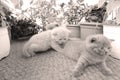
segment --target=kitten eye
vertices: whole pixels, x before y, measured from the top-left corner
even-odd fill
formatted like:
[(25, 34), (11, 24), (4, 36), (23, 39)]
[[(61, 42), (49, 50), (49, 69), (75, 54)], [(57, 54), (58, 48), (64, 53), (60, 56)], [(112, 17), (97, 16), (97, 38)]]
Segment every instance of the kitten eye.
[(63, 39), (66, 40), (66, 38)]
[(102, 46), (101, 49), (104, 49)]
[(90, 42), (93, 43), (96, 41), (96, 38), (92, 38)]
[(111, 49), (111, 47), (108, 47), (108, 49)]
[(63, 39), (58, 39), (61, 40)]

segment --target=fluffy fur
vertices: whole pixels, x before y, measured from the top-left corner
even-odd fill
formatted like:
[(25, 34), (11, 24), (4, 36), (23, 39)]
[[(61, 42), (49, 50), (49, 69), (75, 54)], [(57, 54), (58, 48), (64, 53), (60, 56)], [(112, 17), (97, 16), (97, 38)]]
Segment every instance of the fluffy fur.
[(35, 52), (39, 52), (48, 51), (46, 50), (53, 48), (51, 49), (55, 49), (57, 51), (61, 51), (62, 48), (60, 47), (63, 45), (69, 40), (70, 31), (67, 29), (63, 27), (59, 27), (55, 28), (52, 30), (45, 31), (35, 35), (31, 37), (29, 41), (24, 45), (23, 52), (26, 57), (30, 57), (35, 55)]
[(54, 28), (59, 27), (59, 24), (54, 22), (54, 23), (47, 24), (45, 28), (47, 29), (45, 30), (52, 30)]
[(101, 68), (101, 72), (106, 75), (108, 75), (112, 74), (112, 72), (106, 65), (105, 61), (109, 54), (110, 54), (111, 50), (111, 45), (110, 41), (104, 36), (99, 34), (98, 35), (94, 35), (90, 36), (84, 41), (78, 40), (80, 39), (72, 40), (68, 41), (63, 50), (63, 53), (61, 53), (68, 57), (76, 61), (77, 61), (77, 65), (76, 63), (74, 70), (73, 71), (73, 75), (74, 77), (78, 77), (83, 74), (84, 70), (88, 65), (99, 64), (100, 68)]

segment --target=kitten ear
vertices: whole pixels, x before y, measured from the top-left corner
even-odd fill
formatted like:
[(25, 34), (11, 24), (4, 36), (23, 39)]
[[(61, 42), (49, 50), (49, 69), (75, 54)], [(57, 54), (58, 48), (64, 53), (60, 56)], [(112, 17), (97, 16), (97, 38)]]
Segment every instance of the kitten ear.
[(109, 39), (110, 43), (114, 42), (116, 40), (112, 39)]
[(93, 43), (97, 40), (94, 36), (93, 38), (91, 38), (90, 42)]

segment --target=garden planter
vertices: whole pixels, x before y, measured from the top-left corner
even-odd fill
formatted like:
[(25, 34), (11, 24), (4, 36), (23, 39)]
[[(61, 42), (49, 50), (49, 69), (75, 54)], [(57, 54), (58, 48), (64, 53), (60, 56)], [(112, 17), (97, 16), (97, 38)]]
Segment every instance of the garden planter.
[(105, 36), (112, 40), (112, 44), (111, 42), (112, 46), (112, 51), (111, 56), (116, 57), (114, 58), (120, 59), (120, 26), (114, 25), (104, 25), (103, 29), (104, 33)]
[(67, 27), (71, 32), (71, 33), (70, 37), (75, 38), (80, 38), (80, 29), (79, 25), (67, 25)]
[(103, 34), (103, 26), (101, 24), (93, 23), (80, 23), (80, 33), (81, 31), (80, 36), (81, 34), (81, 39), (84, 39), (82, 40), (86, 39), (87, 36), (95, 34)]
[(1, 44), (0, 49), (0, 60), (3, 58), (8, 56), (9, 55), (10, 47), (10, 42), (9, 38), (8, 31), (7, 27), (2, 28), (4, 27), (0, 27), (0, 46)]

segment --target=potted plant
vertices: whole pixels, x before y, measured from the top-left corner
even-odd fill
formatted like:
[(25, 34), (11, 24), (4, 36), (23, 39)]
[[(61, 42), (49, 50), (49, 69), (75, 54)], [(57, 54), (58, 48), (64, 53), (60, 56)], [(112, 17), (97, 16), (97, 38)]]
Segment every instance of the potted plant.
[[(81, 3), (78, 4), (80, 5), (69, 4), (70, 8), (66, 11), (68, 12), (65, 12), (66, 20), (68, 23), (67, 27), (72, 31), (72, 37), (76, 37), (78, 38), (85, 39), (88, 35), (95, 34), (100, 33), (98, 34), (103, 33), (103, 26), (100, 24), (98, 23), (102, 23), (104, 20), (104, 14), (105, 16), (107, 2), (103, 2), (105, 3), (103, 5), (99, 7), (96, 5), (91, 6), (87, 6), (81, 2)], [(80, 22), (84, 19), (85, 17), (85, 22)]]
[(80, 21), (79, 25), (80, 24), (81, 35), (81, 39), (86, 39), (87, 36), (94, 34), (103, 34), (103, 25), (100, 23), (103, 23), (106, 17), (106, 7), (108, 3), (106, 2), (104, 2), (103, 5), (98, 7), (98, 5), (94, 5), (90, 7), (90, 10), (85, 17), (85, 21), (87, 21), (82, 23)]
[[(120, 23), (119, 18), (120, 14), (119, 16), (119, 10), (118, 12), (117, 16), (118, 15), (114, 20), (109, 21), (105, 20), (109, 17), (110, 14), (114, 9), (119, 7), (120, 5), (119, 6), (120, 1), (118, 0), (109, 0), (111, 1), (100, 0), (97, 5), (98, 6), (94, 5), (88, 13), (87, 17), (86, 15), (85, 18), (86, 22), (80, 23), (81, 37), (83, 39), (84, 39), (88, 36), (92, 34), (104, 34), (105, 32), (105, 31), (109, 31), (108, 28), (110, 25), (108, 27), (108, 24), (111, 23), (112, 23), (111, 28), (113, 28), (113, 24), (115, 26), (118, 26), (114, 23), (116, 23), (115, 19), (117, 20), (117, 24), (118, 24)], [(109, 23), (107, 24), (105, 23)], [(107, 27), (107, 30), (106, 29)]]
[(81, 34), (80, 29), (80, 25), (78, 25), (78, 24), (86, 14), (88, 10), (89, 9), (86, 9), (84, 4), (74, 5), (73, 3), (69, 3), (68, 5), (69, 9), (65, 12), (64, 13), (65, 18), (68, 24), (67, 23), (67, 27), (71, 32), (71, 37), (80, 38), (81, 37), (80, 32)]
[(13, 40), (18, 39), (27, 39), (33, 35), (38, 33), (38, 32), (41, 27), (35, 23), (35, 22), (30, 19), (25, 19), (27, 18), (18, 20), (15, 18), (13, 18), (11, 19), (10, 20), (11, 24), (10, 22), (11, 26), (10, 24), (11, 28), (11, 32), (12, 38)]
[(32, 5), (24, 11), (23, 10), (24, 13), (22, 14), (27, 13), (27, 14), (30, 13), (29, 16), (31, 18), (36, 21), (39, 19), (39, 23), (42, 23), (40, 24), (43, 28), (43, 32), (45, 29), (47, 28), (45, 28), (47, 24), (52, 23), (54, 23), (56, 21), (56, 17), (58, 13), (58, 11), (53, 7), (54, 5), (48, 1), (44, 1), (37, 0), (33, 1), (30, 5)]

